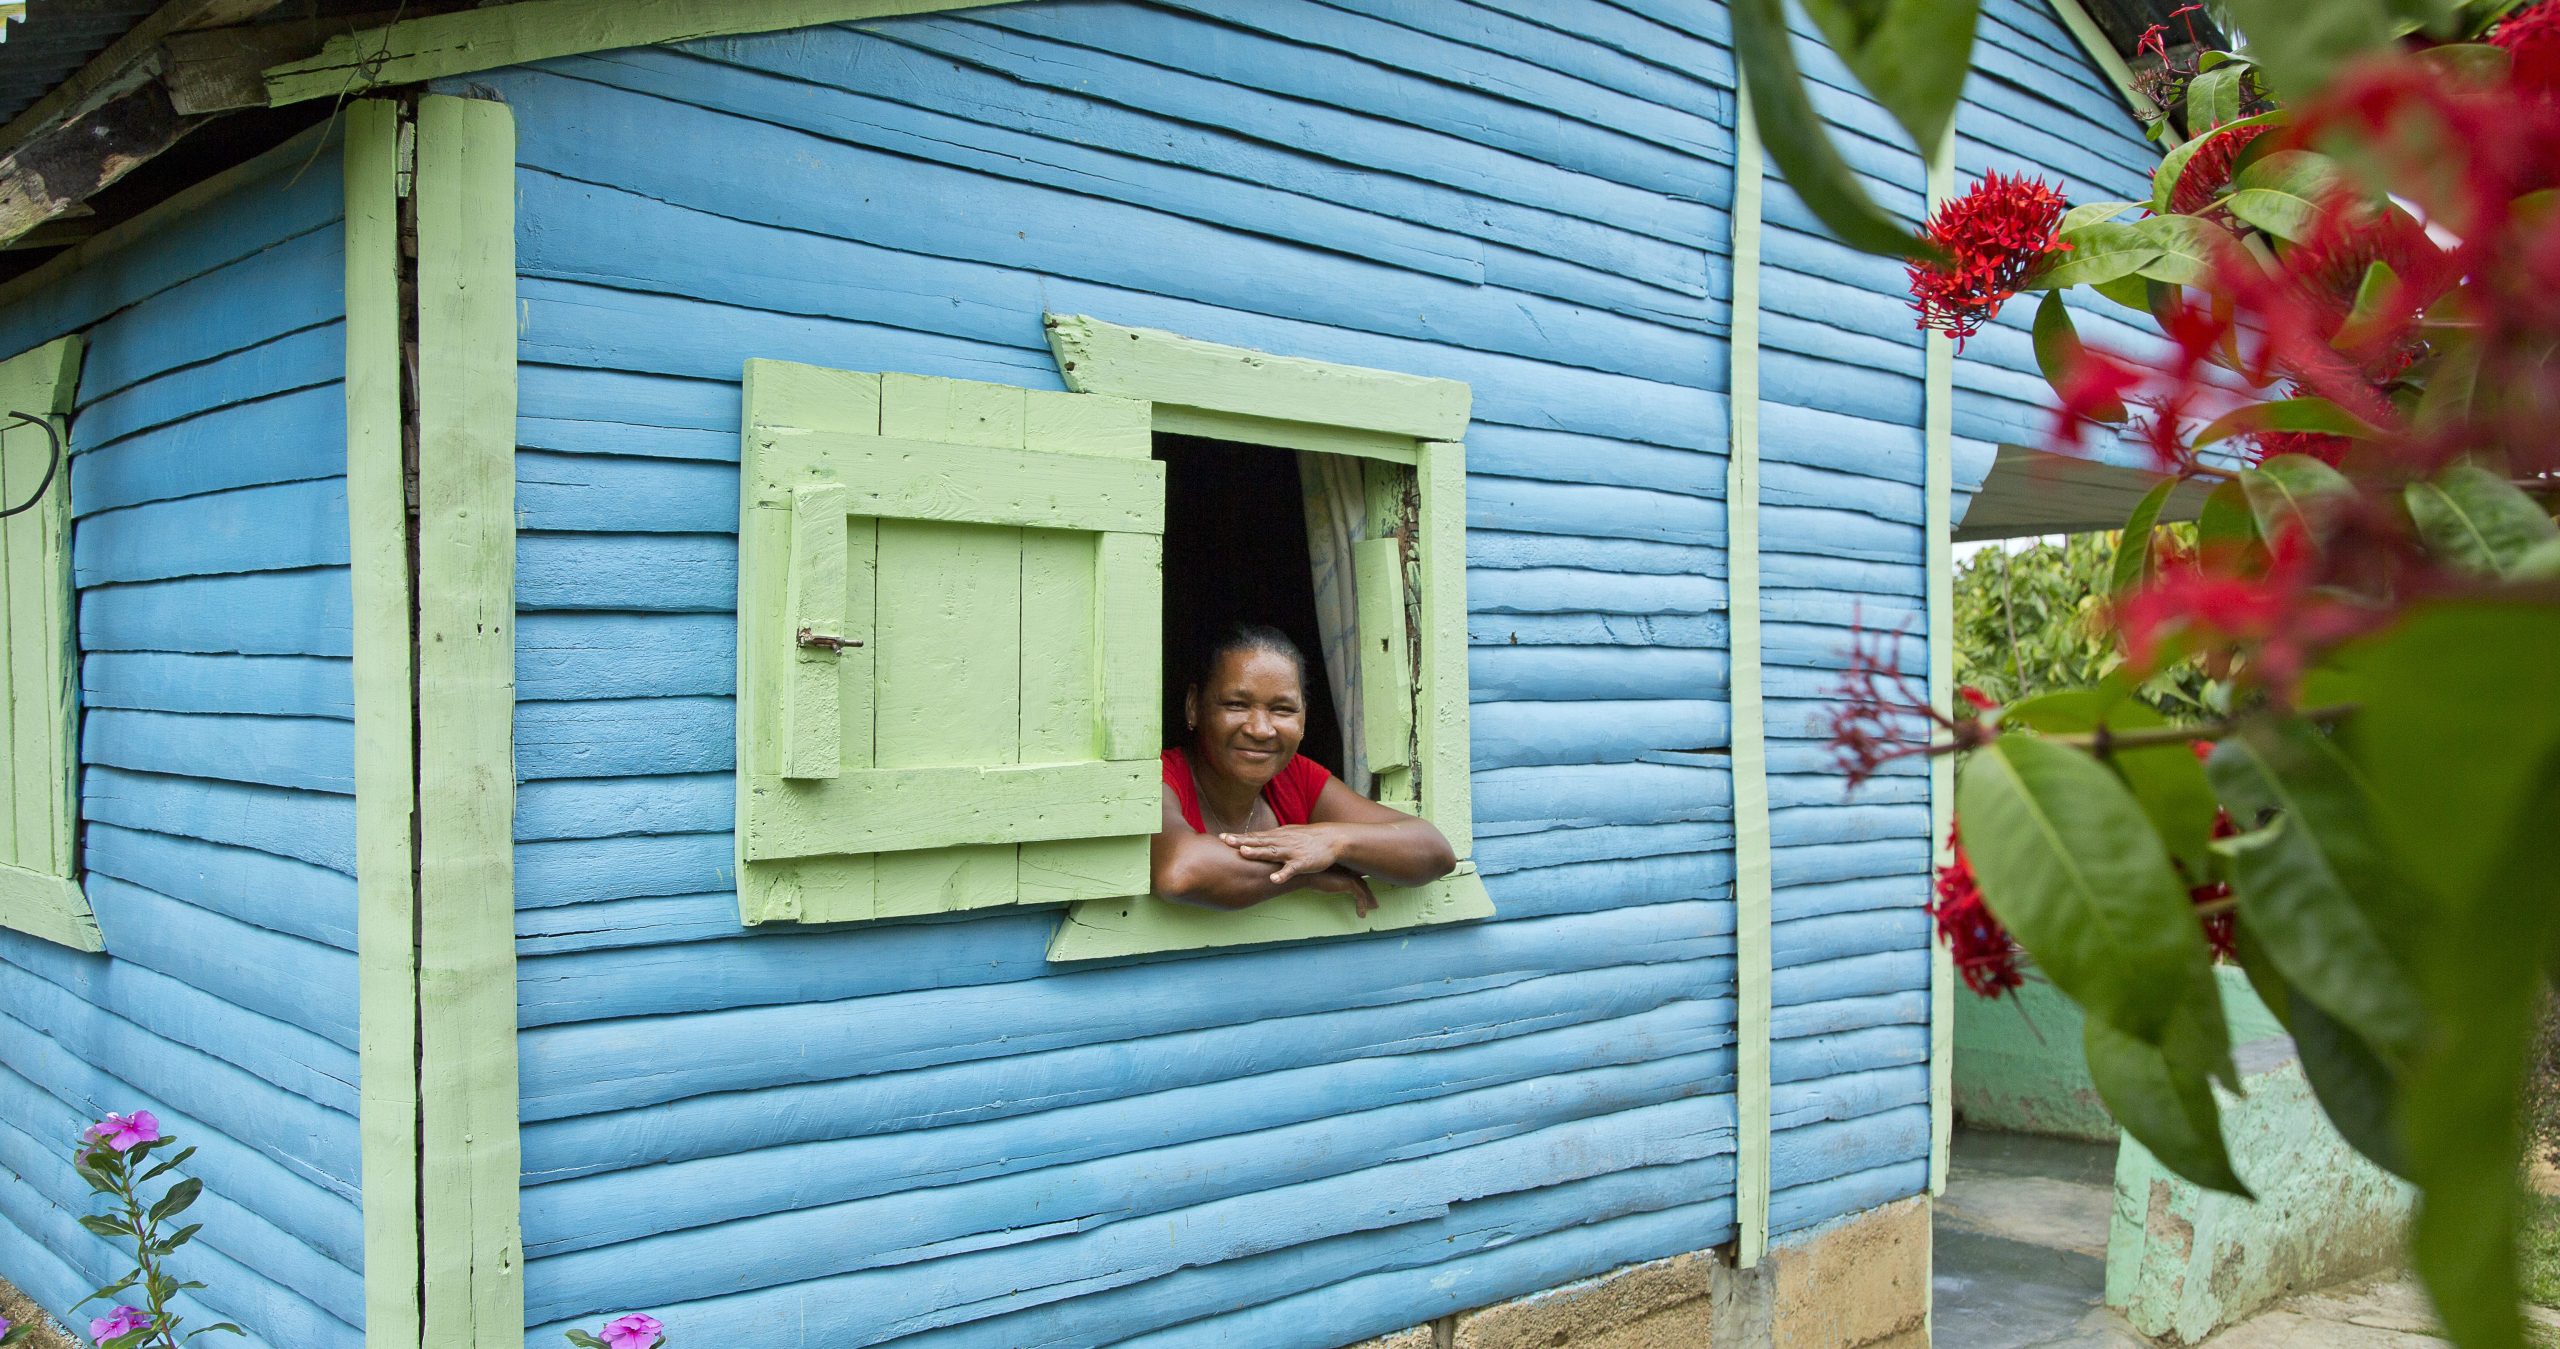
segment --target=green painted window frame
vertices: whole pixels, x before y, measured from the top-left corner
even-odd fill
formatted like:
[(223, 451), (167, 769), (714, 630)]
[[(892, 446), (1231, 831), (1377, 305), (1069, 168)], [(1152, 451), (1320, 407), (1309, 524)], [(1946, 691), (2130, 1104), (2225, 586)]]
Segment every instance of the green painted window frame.
[[(5, 708), (5, 733), (0, 733), (0, 810), (7, 830), (0, 837), (0, 925), (81, 951), (102, 952), (105, 943), (81, 884), (78, 862), (78, 692), (67, 443), (61, 464), (42, 468), (52, 451), (43, 428), (15, 421), (5, 429), (5, 468), (0, 468), (0, 496), (13, 505), (30, 497), (39, 478), (47, 484), (31, 508), (0, 523), (0, 652), (5, 652), (0, 708)], [(58, 429), (73, 407), (84, 342), (75, 334), (0, 362), (0, 415), (23, 412), (52, 419)]]
[[(1337, 897), (1300, 892), (1236, 913), (1178, 905), (1143, 894), (1083, 901), (1071, 906), (1048, 949), (1052, 961), (1070, 961), (1372, 933), (1490, 917), (1494, 908), (1473, 863), (1465, 598), (1465, 437), (1472, 390), (1463, 382), (1277, 355), (1074, 315), (1049, 314), (1044, 322), (1068, 389), (1144, 402), (1155, 430), (1262, 446), (1365, 459), (1373, 538), (1355, 554), (1355, 590), (1363, 617), (1405, 611), (1413, 639), (1408, 653), (1386, 652), (1385, 671), (1364, 661), (1365, 741), (1380, 772), (1379, 798), (1414, 809), (1441, 829), (1461, 859), (1457, 872), (1423, 887), (1379, 889), (1380, 909), (1360, 919)], [(1382, 536), (1400, 524), (1410, 546)]]

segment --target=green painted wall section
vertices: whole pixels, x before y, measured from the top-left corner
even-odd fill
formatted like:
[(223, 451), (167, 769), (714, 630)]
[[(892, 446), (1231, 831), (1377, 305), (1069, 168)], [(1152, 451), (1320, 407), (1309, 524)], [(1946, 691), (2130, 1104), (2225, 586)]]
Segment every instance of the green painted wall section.
[(2301, 1073), (2289, 1040), (2274, 1038), (2244, 1043), (2238, 1052), (2245, 1097), (2220, 1094), (2225, 1133), (2238, 1174), (2258, 1193), (2256, 1203), (2202, 1190), (2168, 1173), (2137, 1141), (2125, 1139), (2119, 1155), (2105, 1298), (2145, 1334), (2190, 1345), (2298, 1290), (2323, 1286), (2389, 1268), (2399, 1262), (2413, 1192), (2354, 1152), (2327, 1122)]
[[(2091, 1085), (2082, 1048), (2083, 1019), (2077, 1007), (2046, 983), (2029, 983), (2010, 998), (1991, 1001), (1965, 994), (1955, 1000), (1952, 1102), (1955, 1114), (1970, 1127), (2099, 1141), (2116, 1139), (2119, 1130)], [(2244, 1044), (2284, 1033), (2234, 966), (2217, 970), (2235, 1044)]]

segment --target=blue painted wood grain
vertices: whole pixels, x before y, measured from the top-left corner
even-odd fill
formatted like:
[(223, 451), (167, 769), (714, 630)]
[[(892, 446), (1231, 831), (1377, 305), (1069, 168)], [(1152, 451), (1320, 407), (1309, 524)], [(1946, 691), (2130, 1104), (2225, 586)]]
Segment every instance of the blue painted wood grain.
[(79, 590), (83, 863), (109, 954), (83, 957), (0, 932), (0, 1153), (0, 1163), (28, 1179), (24, 1203), (0, 1202), (8, 1238), (53, 1252), (59, 1269), (103, 1282), (107, 1251), (68, 1219), (60, 1143), (101, 1110), (149, 1107), (196, 1148), (206, 1229), (183, 1270), (212, 1284), (192, 1313), (247, 1325), (251, 1344), (353, 1346), (362, 1339), (356, 1118), (353, 836), (344, 466), (341, 194), (334, 151), (305, 137), (303, 156), (54, 280), (0, 312), (0, 346), (84, 328), (88, 346), (71, 434), (72, 575)]

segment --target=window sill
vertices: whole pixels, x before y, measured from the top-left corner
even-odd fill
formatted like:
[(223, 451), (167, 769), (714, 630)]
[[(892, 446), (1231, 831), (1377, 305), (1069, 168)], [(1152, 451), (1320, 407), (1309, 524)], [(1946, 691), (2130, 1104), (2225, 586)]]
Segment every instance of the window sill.
[(1047, 957), (1053, 962), (1079, 961), (1131, 955), (1359, 935), (1492, 917), (1493, 906), (1472, 862), (1461, 862), (1453, 873), (1427, 885), (1408, 889), (1377, 887), (1378, 908), (1365, 918), (1353, 918), (1347, 897), (1303, 891), (1232, 913), (1175, 904), (1148, 895), (1077, 903), (1068, 912), (1051, 942)]

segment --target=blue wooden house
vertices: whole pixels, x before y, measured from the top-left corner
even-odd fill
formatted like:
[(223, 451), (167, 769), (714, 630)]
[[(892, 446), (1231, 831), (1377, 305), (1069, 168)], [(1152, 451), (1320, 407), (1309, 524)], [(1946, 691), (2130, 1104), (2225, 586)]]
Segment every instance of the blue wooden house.
[[(1646, 1314), (1705, 1318), (1774, 1268), (1805, 1303), (1885, 1310), (1789, 1333), (1793, 1344), (1907, 1343), (1926, 1310), (1926, 1198), (1945, 1166), (1948, 997), (1921, 907), (1948, 794), (1917, 766), (1846, 798), (1822, 740), (1825, 703), (1851, 627), (1908, 628), (1911, 665), (1942, 677), (1948, 545), (1981, 483), (1991, 531), (2048, 529), (2027, 461), (2048, 414), (2021, 323), (1953, 351), (1914, 330), (1899, 265), (1834, 245), (1766, 168), (1737, 96), (1723, 8), (1671, 0), (535, 1), (343, 21), (197, 1), (134, 11), (15, 94), (0, 178), (113, 141), (30, 229), (88, 234), (0, 285), (0, 405), (67, 427), (67, 467), (0, 535), (7, 752), (0, 813), (0, 1276), (55, 1312), (118, 1271), (65, 1154), (98, 1111), (147, 1108), (199, 1149), (195, 1305), (275, 1349), (545, 1345), (625, 1311), (662, 1317), (673, 1346), (1342, 1345), (1434, 1325), (1491, 1345), (1503, 1309), (1630, 1268), (1671, 1288)], [(1322, 650), (1325, 759), (1441, 825), (1464, 864), (1363, 919), (1304, 895), (1238, 914), (1179, 909), (1145, 895), (1168, 665), (1204, 618), (1252, 604)], [(1907, 217), (1986, 167), (2044, 173), (2078, 200), (2141, 197), (2155, 153), (2126, 109), (2118, 50), (2074, 0), (1992, 0), (1952, 155), (1926, 163), (1808, 39), (1819, 102), (1874, 194)], [(18, 422), (0, 459), (0, 505), (35, 495), (52, 443)], [(1787, 1260), (1863, 1222), (1906, 1262)], [(42, 0), (6, 44), (49, 41)]]

